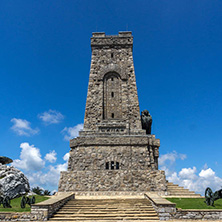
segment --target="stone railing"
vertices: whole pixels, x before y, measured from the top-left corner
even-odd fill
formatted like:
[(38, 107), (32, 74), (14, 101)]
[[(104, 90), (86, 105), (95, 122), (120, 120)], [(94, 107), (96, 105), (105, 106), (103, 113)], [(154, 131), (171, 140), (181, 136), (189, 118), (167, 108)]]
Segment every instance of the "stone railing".
[(60, 193), (56, 196), (54, 196), (51, 198), (42, 202), (35, 204), (31, 206), (31, 220), (38, 220), (40, 221), (47, 220), (55, 213), (65, 204), (70, 200), (75, 198), (75, 194), (71, 192), (67, 192), (69, 193)]
[(145, 198), (149, 199), (151, 202), (151, 203), (158, 215), (160, 220), (169, 220), (174, 218), (173, 216), (176, 212), (176, 204), (169, 201), (159, 196), (158, 194), (154, 193), (145, 193)]

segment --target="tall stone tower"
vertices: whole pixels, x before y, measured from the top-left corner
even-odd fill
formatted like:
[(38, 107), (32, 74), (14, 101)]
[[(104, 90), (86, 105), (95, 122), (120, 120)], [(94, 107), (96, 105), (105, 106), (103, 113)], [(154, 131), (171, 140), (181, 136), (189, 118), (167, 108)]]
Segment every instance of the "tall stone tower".
[(119, 32), (119, 35), (110, 36), (106, 36), (105, 33), (93, 33), (91, 40), (92, 55), (87, 98), (86, 105), (84, 123), (84, 129), (80, 132), (79, 137), (70, 140), (70, 156), (68, 166), (68, 170), (61, 173), (59, 185), (59, 191), (92, 192), (104, 192), (119, 191), (136, 192), (151, 191), (166, 192), (166, 183), (164, 171), (158, 170), (158, 164), (159, 148), (160, 144), (159, 139), (155, 139), (155, 135), (146, 135), (146, 131), (142, 129), (135, 75), (134, 68), (132, 51), (133, 47), (133, 38), (131, 32)]

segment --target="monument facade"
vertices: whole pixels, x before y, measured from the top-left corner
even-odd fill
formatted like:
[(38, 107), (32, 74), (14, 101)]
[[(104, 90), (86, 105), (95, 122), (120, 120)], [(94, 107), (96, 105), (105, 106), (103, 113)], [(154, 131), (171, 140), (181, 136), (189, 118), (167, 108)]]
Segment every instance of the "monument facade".
[(146, 134), (146, 130), (142, 128), (133, 60), (133, 37), (131, 32), (119, 32), (118, 35), (107, 36), (105, 33), (93, 33), (91, 40), (92, 55), (84, 122), (84, 127), (77, 138), (70, 140), (70, 156), (67, 171), (61, 172), (59, 186), (59, 192), (73, 191), (76, 192), (111, 192), (113, 191), (130, 192), (157, 191), (163, 193), (166, 191), (167, 187), (164, 171), (158, 170), (158, 162), (160, 141), (151, 134)]

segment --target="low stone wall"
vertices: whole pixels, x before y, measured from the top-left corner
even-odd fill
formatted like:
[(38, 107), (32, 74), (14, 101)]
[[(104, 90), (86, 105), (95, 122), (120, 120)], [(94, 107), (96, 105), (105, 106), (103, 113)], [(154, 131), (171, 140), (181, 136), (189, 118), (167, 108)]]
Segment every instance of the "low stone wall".
[(37, 204), (32, 205), (31, 210), (31, 220), (36, 220), (41, 221), (49, 219), (53, 214), (57, 212), (60, 208), (70, 200), (75, 198), (75, 197), (74, 193), (60, 193), (59, 195), (51, 198), (47, 200)]
[(31, 220), (31, 216), (30, 212), (0, 212), (0, 221), (29, 221)]
[(176, 213), (172, 215), (173, 217), (173, 219), (188, 220), (186, 219), (199, 220), (222, 220), (222, 210), (216, 209), (215, 210), (213, 209), (210, 210), (206, 209), (186, 209), (188, 210), (181, 209), (177, 209)]
[(60, 193), (59, 195), (51, 197), (51, 198), (45, 201), (35, 204), (31, 206), (31, 213), (29, 212), (0, 212), (0, 221), (43, 221), (47, 220), (57, 211), (68, 201), (75, 198), (75, 197), (74, 193)]
[(146, 198), (150, 200), (152, 205), (157, 213), (159, 217), (160, 220), (167, 220), (174, 219), (173, 215), (176, 213), (176, 204), (169, 201), (161, 197), (155, 193), (148, 193), (144, 194)]
[(147, 198), (151, 201), (152, 205), (158, 214), (160, 220), (212, 220), (222, 220), (222, 210), (216, 209), (186, 209), (188, 210), (182, 209), (177, 209), (175, 204), (161, 197), (155, 193), (146, 193), (145, 196)]

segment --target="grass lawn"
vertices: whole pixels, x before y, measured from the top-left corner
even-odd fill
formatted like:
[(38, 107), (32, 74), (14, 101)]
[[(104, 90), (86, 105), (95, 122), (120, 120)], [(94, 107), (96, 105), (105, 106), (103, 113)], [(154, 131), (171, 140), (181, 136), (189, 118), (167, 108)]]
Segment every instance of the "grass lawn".
[(204, 202), (205, 200), (205, 198), (165, 198), (171, 202), (176, 203), (176, 207), (178, 208), (185, 209), (222, 209), (222, 199), (217, 200), (214, 202), (214, 206), (216, 207), (209, 206)]
[[(0, 212), (30, 212), (30, 210), (31, 210), (29, 205), (27, 203), (25, 208), (21, 208), (20, 205), (22, 196), (18, 198), (12, 199), (10, 205), (11, 203), (12, 208), (4, 208), (1, 204), (0, 208)], [(41, 202), (48, 199), (50, 198), (48, 197), (42, 196), (36, 195), (35, 194), (36, 202), (37, 203)]]

